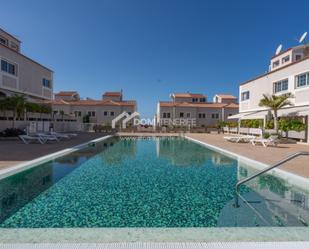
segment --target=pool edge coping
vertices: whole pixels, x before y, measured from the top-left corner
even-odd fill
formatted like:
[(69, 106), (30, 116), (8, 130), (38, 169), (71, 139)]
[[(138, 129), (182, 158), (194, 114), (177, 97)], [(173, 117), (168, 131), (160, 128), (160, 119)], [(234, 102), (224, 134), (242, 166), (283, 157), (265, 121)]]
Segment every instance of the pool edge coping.
[(228, 227), (222, 228), (218, 227), (200, 228), (189, 227), (185, 228), (112, 228), (54, 228), (10, 229), (1, 229), (0, 240), (1, 244), (18, 243), (110, 243), (133, 242), (159, 242), (163, 243), (176, 242), (262, 242), (287, 241), (308, 241), (309, 235), (309, 228), (297, 227), (256, 227)]

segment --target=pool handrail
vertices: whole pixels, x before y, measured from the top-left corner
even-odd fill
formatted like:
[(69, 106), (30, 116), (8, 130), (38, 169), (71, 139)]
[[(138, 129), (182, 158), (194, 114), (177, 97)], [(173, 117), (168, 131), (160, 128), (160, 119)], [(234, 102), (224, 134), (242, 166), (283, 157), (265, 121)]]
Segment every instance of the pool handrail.
[(309, 151), (301, 151), (290, 155), (285, 158), (281, 160), (275, 164), (260, 171), (244, 179), (237, 182), (235, 189), (235, 207), (239, 207), (238, 197), (239, 193), (240, 186), (249, 181), (273, 169), (278, 167), (287, 162), (300, 156), (309, 156)]

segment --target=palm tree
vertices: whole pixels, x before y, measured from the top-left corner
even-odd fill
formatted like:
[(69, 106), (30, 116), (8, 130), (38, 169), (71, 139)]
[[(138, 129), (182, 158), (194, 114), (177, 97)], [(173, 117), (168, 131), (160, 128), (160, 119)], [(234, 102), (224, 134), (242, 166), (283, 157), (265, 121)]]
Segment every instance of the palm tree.
[(27, 121), (28, 119), (28, 113), (35, 113), (39, 112), (39, 104), (31, 102), (26, 102), (25, 106), (26, 116)]
[(4, 113), (4, 117), (6, 117), (6, 113), (5, 113), (9, 108), (9, 103), (8, 98), (3, 98), (5, 99), (0, 99), (0, 112), (3, 112)]
[(23, 95), (15, 94), (12, 96), (7, 98), (8, 106), (7, 105), (8, 109), (9, 110), (13, 111), (13, 121), (12, 126), (14, 129), (16, 119), (22, 116), (22, 115), (25, 111), (26, 103), (27, 102), (25, 96)]
[(63, 110), (60, 110), (60, 113), (62, 121), (63, 121), (64, 115), (65, 114)]
[(274, 122), (274, 128), (278, 134), (278, 110), (284, 107), (292, 104), (289, 99), (289, 98), (293, 98), (293, 95), (290, 93), (286, 93), (288, 94), (278, 95), (269, 95), (263, 94), (263, 98), (260, 101), (259, 106), (263, 107), (267, 107), (273, 112)]

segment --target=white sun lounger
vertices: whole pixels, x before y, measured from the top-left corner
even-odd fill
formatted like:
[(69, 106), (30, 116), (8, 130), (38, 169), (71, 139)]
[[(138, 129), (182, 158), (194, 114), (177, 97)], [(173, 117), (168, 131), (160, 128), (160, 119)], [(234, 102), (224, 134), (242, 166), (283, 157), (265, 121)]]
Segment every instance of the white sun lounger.
[(242, 142), (247, 142), (247, 143), (251, 141), (251, 140), (255, 138), (255, 136), (245, 135), (242, 135), (238, 136), (225, 136), (224, 139), (226, 139), (228, 141), (237, 143)]
[(75, 137), (78, 135), (74, 133), (62, 133), (54, 132), (50, 132), (51, 135), (54, 135), (58, 137), (59, 136), (60, 137), (64, 137), (65, 136), (69, 138), (74, 137)]
[(42, 140), (43, 141), (47, 142), (48, 141), (58, 141), (56, 142), (61, 141), (54, 135), (50, 135), (43, 133), (38, 133), (35, 135), (39, 136)]
[(70, 134), (66, 134), (54, 132), (50, 132), (49, 134), (53, 136), (55, 136), (60, 139), (65, 138), (65, 139), (69, 139), (72, 138), (68, 135)]
[(25, 144), (29, 144), (32, 140), (34, 142), (36, 141), (42, 144), (46, 143), (45, 142), (43, 139), (38, 136), (23, 135), (19, 135), (19, 137)]
[(278, 137), (276, 136), (270, 136), (270, 137), (266, 139), (262, 138), (256, 138), (251, 140), (251, 144), (255, 146), (255, 145), (260, 144), (261, 144), (265, 147), (272, 146), (277, 146), (278, 144)]

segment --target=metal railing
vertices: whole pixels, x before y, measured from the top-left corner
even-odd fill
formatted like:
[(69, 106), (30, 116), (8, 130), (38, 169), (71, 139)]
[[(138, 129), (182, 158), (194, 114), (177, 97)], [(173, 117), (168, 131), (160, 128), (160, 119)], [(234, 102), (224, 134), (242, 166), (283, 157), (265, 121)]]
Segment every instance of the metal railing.
[(249, 181), (271, 170), (278, 167), (287, 162), (300, 156), (309, 156), (309, 152), (307, 151), (301, 151), (288, 156), (275, 164), (258, 172), (255, 174), (237, 182), (235, 189), (235, 207), (239, 207), (239, 192), (240, 186)]

